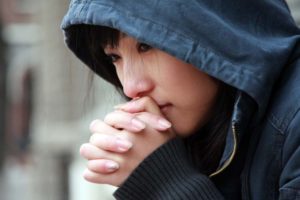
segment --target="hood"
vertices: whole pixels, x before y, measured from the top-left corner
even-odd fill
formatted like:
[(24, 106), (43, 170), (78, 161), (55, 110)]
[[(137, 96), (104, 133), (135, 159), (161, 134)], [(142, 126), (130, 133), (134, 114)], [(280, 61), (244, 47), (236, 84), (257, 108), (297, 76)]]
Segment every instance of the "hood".
[[(284, 0), (254, 0), (250, 1), (230, 0), (193, 0), (189, 1), (175, 0), (154, 1), (142, 0), (137, 1), (133, 0), (73, 0), (68, 11), (63, 20), (62, 25), (63, 29), (76, 24), (87, 24), (108, 26), (119, 30), (139, 40), (169, 53), (184, 61), (192, 64), (204, 72), (237, 88), (252, 97), (259, 106), (259, 112), (263, 111), (267, 103), (273, 86), (284, 66), (293, 61), (298, 55), (294, 53), (300, 37), (300, 32), (296, 25)], [(79, 58), (83, 60), (81, 53), (71, 49)]]
[[(273, 88), (283, 68), (291, 63), (300, 56), (299, 46), (300, 32), (296, 25), (284, 0), (191, 0), (187, 1), (177, 0), (87, 0), (73, 0), (67, 13), (62, 21), (62, 28), (65, 32), (65, 41), (78, 58), (84, 61), (86, 55), (84, 49), (76, 46), (74, 41), (68, 37), (67, 28), (73, 25), (84, 24), (108, 26), (119, 30), (135, 38), (140, 41), (162, 50), (184, 61), (192, 64), (204, 72), (240, 90), (233, 114), (233, 120), (243, 113), (249, 112), (239, 108), (244, 106), (246, 102), (253, 102), (258, 109), (258, 117), (263, 116)], [(222, 161), (225, 166), (229, 165), (236, 151), (237, 137), (233, 134), (229, 134)], [(247, 96), (246, 101), (241, 101), (243, 96)]]

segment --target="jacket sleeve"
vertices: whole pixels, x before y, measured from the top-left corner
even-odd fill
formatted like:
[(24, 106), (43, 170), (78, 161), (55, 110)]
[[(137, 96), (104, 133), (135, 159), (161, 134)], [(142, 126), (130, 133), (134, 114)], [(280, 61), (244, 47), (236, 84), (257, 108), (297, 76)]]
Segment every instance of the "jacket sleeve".
[(284, 144), (282, 153), (282, 157), (283, 169), (280, 178), (280, 188), (279, 192), (280, 196), (279, 200), (293, 200), (300, 199), (300, 112), (299, 109), (297, 114), (292, 121), (287, 131), (287, 135)]
[(191, 199), (204, 200), (223, 200), (222, 196), (213, 183), (208, 177), (196, 171), (188, 161), (186, 150), (183, 141), (179, 139), (173, 139), (159, 148), (150, 155), (139, 165), (125, 182), (114, 194), (116, 199), (125, 200), (139, 200), (144, 199), (155, 200), (159, 199), (168, 200), (177, 200), (182, 199), (187, 200)]

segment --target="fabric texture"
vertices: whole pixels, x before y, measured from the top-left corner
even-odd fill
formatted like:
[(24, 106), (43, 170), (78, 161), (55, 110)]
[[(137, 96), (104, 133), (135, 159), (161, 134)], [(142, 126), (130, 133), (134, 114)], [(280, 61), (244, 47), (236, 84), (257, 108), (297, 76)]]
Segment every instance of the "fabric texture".
[[(256, 0), (248, 1), (226, 0), (193, 0), (189, 1), (173, 0), (154, 1), (142, 0), (137, 1), (131, 0), (73, 0), (67, 13), (62, 22), (66, 43), (79, 59), (84, 62), (89, 59), (85, 51), (84, 41), (68, 32), (69, 27), (80, 24), (86, 24), (112, 27), (154, 47), (162, 50), (186, 62), (190, 63), (210, 75), (236, 88), (240, 91), (235, 104), (232, 120), (232, 128), (228, 132), (225, 149), (218, 171), (209, 177), (194, 169), (184, 152), (182, 144), (177, 139), (164, 145), (144, 160), (124, 184), (115, 193), (116, 199), (263, 199), (300, 199), (300, 88), (300, 45), (300, 31), (291, 16), (288, 8), (284, 0)], [(160, 169), (162, 176), (158, 176)]]
[[(207, 177), (199, 173), (192, 166), (187, 158), (185, 147), (181, 139), (174, 139), (164, 145), (146, 159), (121, 187), (122, 189), (115, 193), (115, 197), (118, 199), (143, 199), (147, 196), (147, 199), (168, 199), (172, 200), (181, 199), (197, 199), (202, 200), (211, 199), (220, 200), (223, 198), (214, 185)], [(158, 179), (160, 183), (156, 183)], [(181, 182), (185, 184), (177, 184)], [(176, 154), (173, 152), (179, 152)], [(159, 188), (163, 186), (163, 189)]]

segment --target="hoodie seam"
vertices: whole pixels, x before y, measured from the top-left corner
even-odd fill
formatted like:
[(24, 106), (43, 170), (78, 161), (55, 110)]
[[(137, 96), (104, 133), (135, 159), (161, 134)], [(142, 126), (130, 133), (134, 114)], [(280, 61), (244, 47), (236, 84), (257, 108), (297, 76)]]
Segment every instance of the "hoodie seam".
[(284, 135), (286, 131), (290, 124), (290, 123), (295, 117), (300, 110), (300, 104), (296, 104), (298, 105), (291, 111), (286, 113), (289, 113), (283, 118), (281, 120), (272, 113), (270, 113), (270, 117), (268, 117), (268, 120), (273, 127), (277, 130), (283, 135)]
[[(135, 18), (133, 19), (138, 20), (142, 19), (143, 21), (147, 21), (157, 26), (159, 26), (166, 30), (168, 32), (172, 32), (181, 37), (187, 40), (193, 44), (191, 47), (190, 51), (187, 51), (186, 54), (190, 54), (190, 52), (194, 52), (196, 48), (197, 49), (200, 48), (209, 53), (211, 53), (215, 56), (219, 58), (223, 62), (228, 63), (233, 66), (237, 66), (239, 64), (230, 61), (214, 51), (214, 50), (211, 49), (203, 46), (197, 39), (194, 40), (193, 38), (189, 37), (184, 34), (168, 27), (164, 26), (164, 25), (151, 20), (152, 19), (145, 18), (141, 16), (137, 16), (132, 13), (125, 10), (122, 10), (118, 8), (115, 7), (113, 8), (125, 14), (131, 18)], [(87, 7), (91, 6), (92, 4), (104, 6), (110, 8), (113, 6), (107, 4), (96, 2), (88, 2), (87, 0), (79, 1), (81, 0), (76, 0), (72, 3), (88, 5)], [(254, 72), (246, 68), (242, 69), (248, 73), (255, 74)], [(85, 15), (84, 20), (84, 21), (88, 21), (88, 20)], [(261, 80), (259, 79), (255, 79), (258, 80), (261, 82)]]

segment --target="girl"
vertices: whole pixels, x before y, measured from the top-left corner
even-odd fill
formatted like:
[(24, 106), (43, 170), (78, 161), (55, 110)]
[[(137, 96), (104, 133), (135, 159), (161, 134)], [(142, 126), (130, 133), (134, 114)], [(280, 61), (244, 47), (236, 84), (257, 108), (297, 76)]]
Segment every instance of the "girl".
[(300, 32), (290, 15), (286, 3), (282, 0), (275, 1), (261, 0), (246, 1), (226, 0), (196, 0), (185, 2), (178, 0), (149, 1), (89, 0), (73, 0), (62, 24), (66, 43), (77, 56), (97, 74), (114, 85), (129, 102), (115, 106), (115, 111), (106, 115), (105, 119), (93, 121), (90, 126), (92, 134), (89, 142), (82, 145), (80, 152), (88, 161), (84, 177), (90, 182), (110, 184), (119, 187), (114, 196), (118, 199), (286, 199), (298, 199), (300, 192), (300, 86)]

